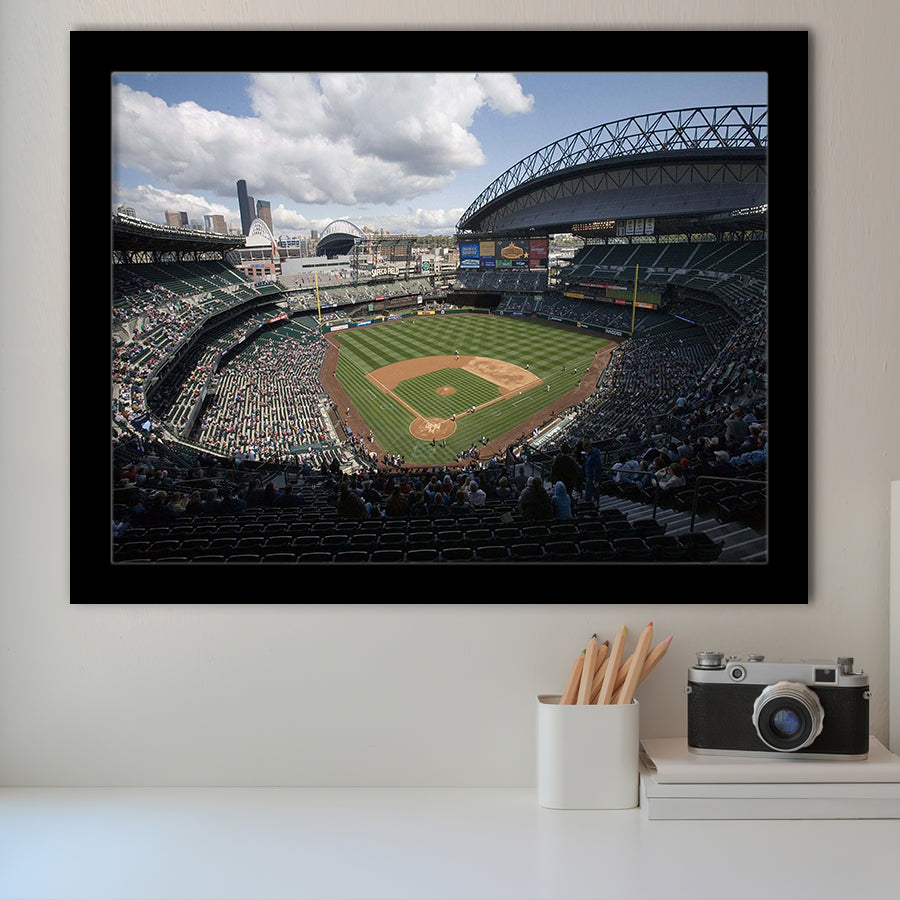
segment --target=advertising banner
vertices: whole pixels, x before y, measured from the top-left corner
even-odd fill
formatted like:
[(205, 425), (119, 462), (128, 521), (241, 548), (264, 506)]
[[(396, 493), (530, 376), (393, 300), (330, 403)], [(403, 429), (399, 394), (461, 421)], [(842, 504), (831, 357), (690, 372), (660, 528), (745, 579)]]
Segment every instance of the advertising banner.
[(530, 239), (529, 246), (529, 257), (532, 267), (546, 266), (546, 262), (549, 254), (549, 243), (548, 239), (535, 239)]
[(459, 243), (459, 268), (546, 268), (549, 260), (549, 238), (503, 238), (499, 239)]

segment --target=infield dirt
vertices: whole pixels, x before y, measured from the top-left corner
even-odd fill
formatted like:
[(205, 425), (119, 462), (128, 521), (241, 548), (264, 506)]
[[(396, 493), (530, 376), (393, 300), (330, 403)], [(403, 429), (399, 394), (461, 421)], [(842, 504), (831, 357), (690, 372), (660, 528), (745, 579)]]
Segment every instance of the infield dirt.
[[(397, 362), (368, 373), (368, 377), (398, 401), (402, 403), (391, 391), (401, 381), (423, 374), (450, 367), (464, 368), (498, 385), (502, 395), (541, 382), (534, 374), (517, 366), (492, 358), (450, 355), (425, 357)], [(573, 391), (561, 397), (509, 431), (493, 439), (479, 451), (481, 459), (489, 459), (492, 455), (505, 453), (506, 448), (552, 420), (556, 414), (581, 402), (592, 393), (615, 348), (615, 342), (603, 345)], [(341, 421), (356, 434), (368, 433), (369, 426), (360, 415), (336, 376), (339, 340), (330, 334), (325, 334), (328, 346), (320, 374), (320, 383), (335, 402)], [(456, 427), (453, 421), (417, 418), (411, 427), (411, 433), (423, 440), (441, 439), (453, 433)], [(380, 461), (386, 451), (374, 441), (366, 446)], [(535, 320), (546, 326), (578, 330), (565, 324)], [(419, 412), (403, 403), (417, 417)], [(457, 465), (469, 464), (464, 460)], [(445, 464), (452, 467), (454, 461)]]

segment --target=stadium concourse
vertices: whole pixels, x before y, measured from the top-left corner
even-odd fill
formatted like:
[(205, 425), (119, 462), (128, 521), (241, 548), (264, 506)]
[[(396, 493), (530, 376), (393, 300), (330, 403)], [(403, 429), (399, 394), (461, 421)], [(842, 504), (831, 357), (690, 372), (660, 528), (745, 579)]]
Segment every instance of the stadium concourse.
[[(140, 223), (114, 218), (113, 381), (112, 563), (127, 565), (403, 563), (428, 562), (760, 563), (768, 561), (768, 298), (765, 190), (765, 129), (760, 109), (744, 110), (731, 138), (732, 109), (670, 113), (643, 124), (624, 158), (597, 128), (592, 159), (572, 160), (575, 178), (546, 151), (547, 171), (524, 159), (521, 179), (515, 166), (474, 203), (458, 227), (461, 241), (479, 233), (579, 234), (585, 242), (552, 278), (548, 269), (513, 271), (459, 268), (449, 279), (421, 275), (366, 281), (353, 266), (333, 266), (325, 283), (251, 282), (227, 262), (228, 248)], [(325, 322), (369, 319), (378, 304), (391, 312), (475, 308), (563, 327), (590, 328), (618, 340), (591, 389), (488, 446), (473, 446), (442, 466), (415, 466), (379, 450), (324, 385)], [(672, 214), (634, 221), (654, 223), (640, 238), (601, 213), (622, 197), (635, 214), (672, 205)], [(720, 209), (703, 208), (711, 178), (736, 179), (716, 186)], [(677, 128), (666, 140), (672, 158), (658, 151), (660, 135), (676, 120)], [(581, 207), (582, 220), (559, 223), (558, 216)], [(642, 188), (620, 186), (640, 170)], [(633, 281), (645, 302), (627, 302)], [(575, 182), (583, 195), (569, 202)], [(750, 132), (752, 147), (737, 146)]]

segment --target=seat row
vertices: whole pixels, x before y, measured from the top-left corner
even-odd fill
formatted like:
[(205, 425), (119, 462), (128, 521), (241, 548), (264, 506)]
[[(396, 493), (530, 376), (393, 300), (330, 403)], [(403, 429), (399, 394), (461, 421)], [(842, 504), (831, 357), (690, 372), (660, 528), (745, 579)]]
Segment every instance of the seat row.
[(154, 560), (175, 555), (189, 558), (206, 553), (226, 554), (287, 552), (392, 549), (409, 550), (432, 546), (440, 550), (452, 547), (467, 546), (473, 548), (496, 543), (508, 547), (515, 543), (564, 540), (644, 538), (664, 534), (665, 526), (650, 520), (634, 523), (598, 520), (503, 523), (488, 527), (478, 520), (464, 527), (457, 521), (434, 527), (432, 523), (399, 520), (380, 523), (318, 523), (314, 525), (296, 523), (273, 531), (232, 526), (202, 527), (181, 534), (163, 529), (130, 536), (124, 535), (114, 543), (113, 554), (116, 561), (138, 558)]
[(484, 538), (484, 532), (493, 532), (499, 529), (519, 529), (523, 534), (533, 536), (568, 535), (622, 537), (636, 536), (641, 537), (665, 532), (665, 525), (650, 518), (629, 521), (623, 516), (608, 516), (570, 520), (551, 520), (537, 522), (518, 516), (425, 520), (413, 518), (356, 521), (352, 520), (330, 519), (315, 521), (271, 522), (183, 524), (129, 529), (114, 539), (115, 546), (121, 549), (137, 544), (150, 544), (165, 540), (226, 540), (251, 539), (272, 542), (312, 535), (322, 537), (332, 535), (366, 535), (458, 532), (473, 533), (478, 540)]
[(116, 557), (116, 562), (163, 563), (280, 563), (363, 562), (386, 563), (408, 562), (513, 561), (578, 562), (688, 562), (715, 561), (722, 552), (723, 542), (713, 540), (703, 533), (621, 538), (524, 534), (522, 530), (512, 528), (508, 534), (493, 532), (479, 537), (448, 532), (439, 536), (429, 533), (370, 535), (331, 535), (321, 538), (312, 535), (304, 536), (284, 545), (251, 542), (227, 544), (192, 539), (181, 543), (164, 541), (148, 546), (133, 547)]

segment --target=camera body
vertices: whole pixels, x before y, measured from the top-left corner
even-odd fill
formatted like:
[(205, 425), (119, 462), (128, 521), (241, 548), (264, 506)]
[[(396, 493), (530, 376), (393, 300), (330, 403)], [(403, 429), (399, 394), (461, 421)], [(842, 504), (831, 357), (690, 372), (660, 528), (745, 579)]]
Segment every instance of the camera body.
[(853, 659), (841, 657), (836, 661), (768, 662), (760, 655), (726, 658), (719, 651), (701, 651), (687, 675), (688, 748), (693, 753), (744, 756), (768, 756), (779, 753), (791, 757), (839, 759), (865, 759), (868, 753), (869, 735), (869, 680), (867, 675), (853, 671)]

